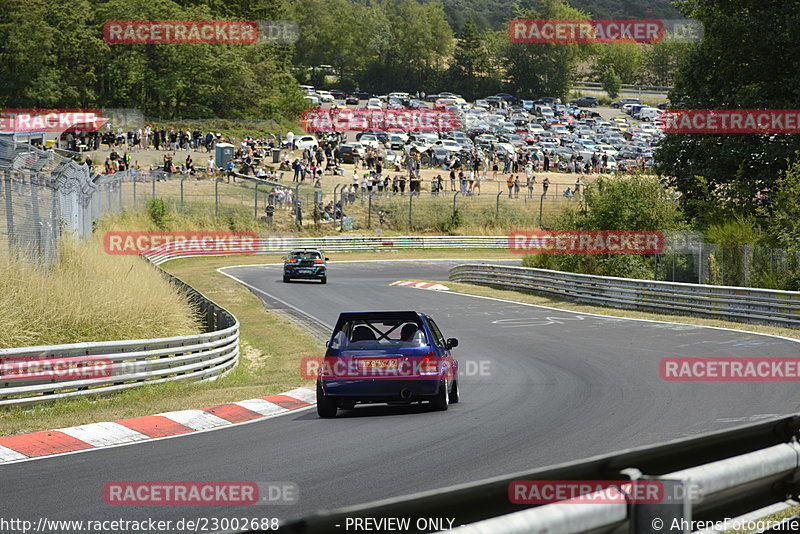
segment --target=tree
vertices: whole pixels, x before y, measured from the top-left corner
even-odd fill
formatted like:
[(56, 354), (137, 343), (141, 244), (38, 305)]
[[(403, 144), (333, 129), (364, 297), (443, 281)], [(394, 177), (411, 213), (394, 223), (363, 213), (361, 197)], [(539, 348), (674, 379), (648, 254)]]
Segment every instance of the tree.
[[(754, 3), (748, 0), (699, 0), (683, 6), (684, 14), (704, 23), (705, 38), (690, 49), (687, 59), (676, 77), (675, 88), (670, 94), (670, 101), (688, 109), (738, 108), (743, 109), (795, 109), (800, 107), (800, 56), (797, 52), (796, 35), (800, 34), (800, 20), (794, 0), (776, 0)], [(656, 170), (682, 193), (681, 198), (689, 214), (705, 225), (718, 217), (729, 218), (733, 215), (754, 215), (760, 210), (769, 213), (778, 178), (795, 161), (800, 150), (800, 136), (789, 134), (669, 134), (662, 142), (656, 156)]]
[(602, 78), (603, 88), (611, 99), (616, 99), (619, 95), (621, 84), (620, 76), (616, 72), (613, 66), (609, 65), (603, 74), (603, 80)]
[(773, 247), (800, 250), (800, 163), (795, 162), (782, 175), (775, 184), (775, 190), (772, 196), (773, 202), (769, 209), (762, 209), (760, 213), (766, 221), (766, 243)]
[(674, 41), (661, 41), (644, 46), (644, 55), (642, 65), (642, 76), (644, 82), (654, 85), (668, 86), (674, 83), (675, 74), (679, 71), (688, 56), (693, 44)]
[(602, 79), (609, 66), (612, 67), (621, 80), (621, 83), (634, 84), (640, 81), (644, 56), (641, 45), (637, 43), (603, 43), (596, 46), (597, 53), (593, 71), (595, 79)]
[[(572, 43), (557, 43), (535, 44), (511, 42), (506, 32), (503, 56), (507, 64), (507, 76), (511, 90), (531, 97), (550, 96), (565, 98), (570, 89), (579, 61), (586, 57), (592, 45)], [(569, 7), (564, 0), (540, 0), (539, 8), (518, 12), (515, 18), (530, 19), (585, 19), (589, 18), (585, 13)]]

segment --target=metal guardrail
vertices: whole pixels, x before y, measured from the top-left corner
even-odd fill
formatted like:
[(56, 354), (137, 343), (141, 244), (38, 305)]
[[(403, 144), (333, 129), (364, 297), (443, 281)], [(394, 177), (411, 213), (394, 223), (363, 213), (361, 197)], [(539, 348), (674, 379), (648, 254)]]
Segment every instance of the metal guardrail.
[[(508, 247), (508, 236), (326, 236), (317, 238), (285, 237), (258, 238), (256, 254), (286, 253), (293, 248), (317, 248), (327, 252), (341, 251), (413, 249), (503, 249)], [(222, 255), (213, 251), (206, 251), (202, 243), (187, 241), (182, 243), (174, 242), (164, 244), (147, 253), (148, 258), (157, 265), (179, 257), (192, 257)]]
[(493, 265), (464, 264), (451, 268), (449, 277), (452, 281), (475, 283), (544, 293), (581, 302), (620, 308), (688, 314), (734, 321), (792, 327), (800, 327), (800, 292), (642, 280), (588, 275), (542, 269)]
[(63, 374), (40, 380), (12, 380), (0, 381), (0, 406), (26, 405), (58, 399), (110, 393), (140, 386), (181, 380), (210, 381), (224, 375), (237, 365), (239, 352), (239, 323), (235, 317), (177, 278), (165, 273), (198, 309), (203, 321), (205, 333), (164, 338), (81, 343), (4, 349), (0, 349), (0, 364), (30, 360), (39, 366), (50, 369), (65, 363), (65, 358), (90, 359), (105, 365), (102, 375), (78, 380), (63, 380)]
[[(750, 518), (764, 516), (789, 499), (796, 499), (800, 490), (800, 445), (796, 442), (800, 428), (800, 414), (669, 442), (665, 444), (638, 448), (544, 468), (353, 507), (321, 512), (283, 526), (280, 532), (312, 534), (328, 532), (354, 518), (410, 518), (412, 526), (420, 518), (447, 518), (462, 526), (453, 531), (465, 534), (548, 534), (611, 533), (650, 534), (655, 532), (690, 533), (691, 520), (718, 521), (748, 512)], [(509, 484), (518, 480), (561, 481), (602, 481), (655, 480), (664, 485), (664, 493), (660, 502), (648, 501), (592, 503), (592, 496), (580, 503), (556, 502), (542, 505), (514, 504), (509, 500)], [(671, 528), (676, 520), (680, 528)], [(429, 529), (416, 529), (422, 532), (434, 531)]]

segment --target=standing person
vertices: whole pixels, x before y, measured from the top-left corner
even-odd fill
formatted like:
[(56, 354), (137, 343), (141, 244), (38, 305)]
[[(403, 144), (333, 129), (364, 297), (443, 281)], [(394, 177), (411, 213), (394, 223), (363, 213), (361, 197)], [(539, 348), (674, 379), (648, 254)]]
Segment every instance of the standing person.
[(528, 197), (526, 198), (533, 198), (534, 192), (534, 186), (536, 182), (536, 178), (534, 175), (530, 174), (527, 177), (526, 185), (528, 190)]
[(214, 176), (216, 173), (216, 167), (215, 162), (213, 156), (209, 156), (209, 157), (207, 161), (207, 172), (210, 176)]
[(474, 184), (472, 189), (473, 193), (473, 194), (477, 194), (480, 195), (480, 190), (481, 176), (479, 171), (476, 171), (474, 177)]
[(508, 189), (508, 197), (509, 199), (513, 198), (512, 195), (514, 184), (514, 177), (513, 175), (509, 175), (506, 181), (506, 182)]
[(546, 196), (550, 184), (549, 177), (545, 176), (542, 182), (542, 187), (543, 191), (542, 196)]
[(359, 184), (359, 177), (357, 171), (354, 169), (352, 177), (352, 184), (351, 184), (354, 188), (355, 192), (358, 192)]
[(450, 187), (451, 187), (450, 191), (456, 191), (455, 182), (456, 178), (456, 174), (455, 170), (452, 166), (452, 164), (447, 167), (449, 167)]
[(499, 169), (499, 163), (496, 155), (492, 153), (492, 163), (493, 179), (497, 181), (497, 176)]
[(577, 196), (582, 193), (581, 192), (581, 187), (583, 183), (579, 175), (575, 182), (574, 187), (575, 185), (573, 192), (575, 196)]
[(519, 198), (520, 185), (520, 181), (518, 176), (516, 176), (514, 180), (514, 198)]
[(549, 154), (545, 152), (544, 157), (544, 161), (543, 165), (545, 173), (546, 172), (548, 172), (550, 168), (550, 161)]

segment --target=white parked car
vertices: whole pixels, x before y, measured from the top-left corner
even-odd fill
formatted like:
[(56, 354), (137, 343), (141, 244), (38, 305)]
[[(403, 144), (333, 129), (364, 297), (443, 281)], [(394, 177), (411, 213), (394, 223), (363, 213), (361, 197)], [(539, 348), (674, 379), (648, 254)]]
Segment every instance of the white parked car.
[(304, 150), (307, 148), (312, 148), (316, 149), (319, 145), (318, 140), (313, 136), (307, 135), (297, 137), (294, 141), (295, 148), (298, 150)]
[(382, 143), (380, 141), (375, 134), (369, 134), (365, 133), (360, 136), (358, 140), (361, 144), (367, 147), (375, 148), (379, 148)]
[(462, 146), (457, 142), (453, 140), (449, 139), (444, 139), (436, 141), (434, 147), (442, 148), (449, 151), (454, 152), (458, 152), (462, 150)]
[(322, 90), (317, 90), (316, 92), (318, 99), (319, 97), (320, 102), (334, 102), (334, 98), (332, 94), (330, 92)]

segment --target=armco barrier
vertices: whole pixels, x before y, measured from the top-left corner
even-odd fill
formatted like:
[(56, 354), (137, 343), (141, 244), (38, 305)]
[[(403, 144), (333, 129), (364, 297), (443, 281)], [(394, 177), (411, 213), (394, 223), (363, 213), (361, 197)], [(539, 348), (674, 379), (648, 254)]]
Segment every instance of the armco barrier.
[[(285, 253), (294, 248), (318, 248), (325, 252), (348, 251), (370, 251), (408, 249), (508, 249), (508, 236), (327, 236), (317, 238), (283, 237), (262, 238), (258, 240), (258, 249), (255, 254)], [(204, 250), (202, 243), (181, 243), (173, 242), (160, 245), (147, 253), (148, 258), (157, 265), (178, 257), (214, 256), (223, 254)]]
[(165, 273), (187, 296), (200, 312), (205, 332), (201, 334), (163, 338), (66, 344), (61, 345), (0, 349), (0, 363), (34, 357), (40, 364), (47, 365), (47, 360), (87, 356), (110, 363), (110, 371), (107, 376), (78, 380), (12, 380), (0, 381), (0, 405), (24, 405), (64, 398), (109, 393), (139, 386), (181, 380), (204, 381), (214, 380), (234, 368), (238, 362), (239, 348), (239, 323), (235, 317), (183, 282)]
[[(383, 518), (408, 518), (412, 525), (424, 518), (446, 518), (454, 520), (455, 532), (466, 534), (651, 534), (655, 533), (690, 534), (693, 520), (703, 520), (707, 524), (727, 518), (738, 520), (759, 518), (789, 507), (800, 491), (797, 481), (800, 476), (800, 447), (797, 442), (800, 425), (800, 414), (656, 445), (628, 450), (548, 467), (332, 511), (321, 512), (288, 524), (280, 529), (283, 533), (312, 534), (336, 531), (334, 527), (359, 518), (371, 518), (373, 524)], [(593, 481), (658, 480), (670, 497), (660, 502), (592, 502), (591, 496), (581, 503), (557, 502), (543, 505), (513, 504), (509, 498), (509, 484), (518, 480), (561, 481)], [(421, 532), (432, 532), (428, 529), (416, 529)]]
[(449, 276), (450, 280), (540, 292), (581, 302), (612, 307), (695, 315), (727, 320), (800, 328), (800, 292), (654, 281), (598, 276), (531, 268), (494, 265), (465, 264), (451, 268)]

